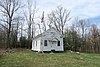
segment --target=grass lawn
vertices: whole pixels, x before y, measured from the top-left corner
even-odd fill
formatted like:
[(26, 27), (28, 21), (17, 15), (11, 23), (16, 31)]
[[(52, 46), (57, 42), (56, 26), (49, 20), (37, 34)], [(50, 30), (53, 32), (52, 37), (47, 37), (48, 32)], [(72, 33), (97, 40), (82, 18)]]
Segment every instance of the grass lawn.
[(17, 52), (9, 54), (11, 53), (9, 53), (5, 55), (2, 57), (0, 57), (0, 67), (100, 67), (100, 54), (89, 54), (81, 53), (79, 54), (67, 52), (61, 53), (38, 53), (30, 51), (24, 51), (20, 52)]

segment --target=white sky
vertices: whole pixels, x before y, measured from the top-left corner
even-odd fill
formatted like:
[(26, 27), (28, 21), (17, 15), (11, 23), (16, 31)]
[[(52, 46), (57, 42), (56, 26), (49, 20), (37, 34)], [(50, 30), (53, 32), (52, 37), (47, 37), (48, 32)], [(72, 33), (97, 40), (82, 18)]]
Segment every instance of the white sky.
[[(36, 4), (38, 5), (36, 5), (38, 9), (36, 16), (39, 17), (37, 21), (36, 20), (37, 23), (40, 22), (40, 19), (42, 15), (43, 10), (44, 12), (44, 18), (45, 16), (44, 20), (46, 20), (47, 14), (48, 14), (53, 10), (57, 8), (57, 6), (61, 6), (60, 5), (65, 8), (71, 11), (70, 16), (71, 17), (73, 18), (78, 17), (87, 18), (91, 18), (95, 17), (100, 16), (100, 0), (31, 0), (34, 2), (36, 1)], [(27, 2), (27, 0), (23, 0), (23, 4), (25, 2)], [(69, 26), (71, 23), (68, 23)]]
[(46, 14), (50, 12), (51, 10), (56, 9), (56, 7), (60, 5), (63, 6), (63, 7), (68, 9), (71, 10), (71, 16), (75, 17), (76, 16), (80, 16), (88, 18), (93, 17), (100, 15), (100, 0), (35, 0), (37, 3), (37, 7), (39, 8), (39, 12), (41, 12), (41, 14), (43, 10), (45, 13)]

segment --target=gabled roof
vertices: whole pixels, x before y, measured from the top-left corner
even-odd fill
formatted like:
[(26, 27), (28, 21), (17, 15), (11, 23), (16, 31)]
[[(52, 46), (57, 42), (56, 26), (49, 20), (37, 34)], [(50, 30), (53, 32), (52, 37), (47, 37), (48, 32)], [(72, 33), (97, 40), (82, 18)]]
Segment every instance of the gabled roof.
[(39, 34), (32, 39), (34, 39), (38, 38), (45, 35), (44, 34), (44, 33), (52, 29), (53, 29), (61, 35), (63, 35), (53, 27), (44, 32), (40, 34)]

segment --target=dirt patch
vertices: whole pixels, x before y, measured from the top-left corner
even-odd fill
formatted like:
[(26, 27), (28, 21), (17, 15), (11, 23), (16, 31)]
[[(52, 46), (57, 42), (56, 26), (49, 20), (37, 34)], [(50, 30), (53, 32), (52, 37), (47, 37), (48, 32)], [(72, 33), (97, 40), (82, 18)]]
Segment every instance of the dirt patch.
[(6, 50), (4, 49), (0, 49), (0, 56), (2, 56), (5, 52), (6, 54)]
[(26, 49), (20, 48), (16, 48), (12, 49), (9, 49), (6, 51), (11, 52), (19, 52), (22, 51), (20, 52), (25, 51), (30, 51), (30, 49)]
[(29, 49), (17, 48), (13, 48), (15, 49), (0, 49), (0, 58), (3, 54), (4, 55), (8, 53), (20, 52), (25, 51), (32, 51)]

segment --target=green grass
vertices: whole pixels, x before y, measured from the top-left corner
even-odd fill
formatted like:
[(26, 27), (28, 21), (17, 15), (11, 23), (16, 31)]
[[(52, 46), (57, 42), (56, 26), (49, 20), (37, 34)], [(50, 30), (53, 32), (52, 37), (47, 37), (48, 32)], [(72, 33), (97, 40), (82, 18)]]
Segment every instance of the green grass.
[(100, 67), (100, 54), (91, 54), (81, 53), (79, 54), (66, 52), (62, 53), (52, 53), (54, 54), (48, 53), (37, 53), (30, 51), (26, 51), (22, 52), (17, 52), (10, 54), (8, 54), (0, 58), (0, 67)]

